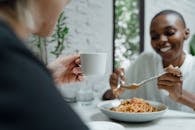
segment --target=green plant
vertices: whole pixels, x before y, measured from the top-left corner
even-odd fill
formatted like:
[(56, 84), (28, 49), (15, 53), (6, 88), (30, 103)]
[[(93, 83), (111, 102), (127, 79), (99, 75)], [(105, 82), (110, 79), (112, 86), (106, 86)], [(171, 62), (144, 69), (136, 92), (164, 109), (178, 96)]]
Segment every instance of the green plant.
[(52, 36), (52, 40), (49, 42), (57, 42), (56, 46), (55, 46), (54, 50), (51, 51), (52, 54), (56, 56), (56, 58), (59, 57), (59, 56), (65, 48), (64, 43), (64, 42), (69, 30), (65, 23), (65, 20), (66, 18), (63, 11), (60, 15), (58, 20), (57, 23), (56, 27), (55, 32)]
[(189, 43), (190, 51), (191, 54), (194, 55), (195, 55), (195, 34), (194, 34), (191, 39)]
[[(55, 44), (56, 44), (54, 48), (49, 52), (57, 57), (55, 58), (59, 57), (64, 49), (65, 49), (64, 42), (68, 33), (68, 27), (66, 25), (65, 20), (66, 18), (64, 12), (62, 12), (59, 17), (58, 19), (54, 33), (51, 37), (45, 38), (43, 38), (36, 36), (33, 35), (30, 39), (30, 43), (29, 45), (30, 47), (40, 59), (46, 63), (47, 63), (47, 54), (48, 50), (47, 49), (48, 43)], [(66, 47), (68, 47), (67, 45)]]

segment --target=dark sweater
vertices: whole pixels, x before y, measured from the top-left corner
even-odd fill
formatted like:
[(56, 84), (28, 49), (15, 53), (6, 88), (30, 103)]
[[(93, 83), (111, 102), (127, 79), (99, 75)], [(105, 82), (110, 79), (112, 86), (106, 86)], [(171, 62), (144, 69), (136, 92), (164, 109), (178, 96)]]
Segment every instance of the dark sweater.
[(49, 73), (46, 67), (25, 47), (24, 43), (20, 40), (6, 23), (0, 21), (0, 130), (24, 130), (22, 129), (29, 130), (89, 130), (83, 123), (80, 119), (65, 102), (57, 90)]

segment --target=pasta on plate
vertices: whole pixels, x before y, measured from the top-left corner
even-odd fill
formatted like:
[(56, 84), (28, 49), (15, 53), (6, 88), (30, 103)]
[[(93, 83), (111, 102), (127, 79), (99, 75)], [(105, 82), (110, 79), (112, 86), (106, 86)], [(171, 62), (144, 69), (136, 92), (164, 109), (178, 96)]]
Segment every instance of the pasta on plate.
[(148, 112), (155, 112), (159, 110), (155, 107), (149, 104), (148, 102), (141, 98), (130, 98), (132, 99), (123, 100), (119, 106), (110, 108), (110, 110), (118, 112), (131, 112), (135, 113)]
[(146, 100), (139, 98), (131, 98), (133, 99), (122, 100), (114, 99), (116, 100), (103, 101), (97, 104), (97, 107), (107, 116), (112, 119), (119, 120), (119, 121), (136, 122), (142, 122), (151, 121), (160, 118), (168, 109), (168, 107), (164, 104), (159, 102)]

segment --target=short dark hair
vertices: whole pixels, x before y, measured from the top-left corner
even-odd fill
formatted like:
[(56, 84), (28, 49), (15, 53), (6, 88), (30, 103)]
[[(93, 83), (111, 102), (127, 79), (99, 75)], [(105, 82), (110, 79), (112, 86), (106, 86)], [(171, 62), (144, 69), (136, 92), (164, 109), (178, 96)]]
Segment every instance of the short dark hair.
[(151, 21), (151, 24), (155, 18), (161, 15), (165, 15), (170, 14), (176, 15), (181, 21), (183, 23), (184, 27), (186, 27), (186, 23), (182, 14), (174, 10), (165, 10), (161, 11), (154, 16)]

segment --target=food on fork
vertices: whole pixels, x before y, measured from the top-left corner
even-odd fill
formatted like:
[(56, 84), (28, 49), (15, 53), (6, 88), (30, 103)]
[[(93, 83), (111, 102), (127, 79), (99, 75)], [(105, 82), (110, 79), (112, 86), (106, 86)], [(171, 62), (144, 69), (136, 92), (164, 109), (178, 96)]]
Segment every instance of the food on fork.
[(155, 107), (149, 104), (148, 102), (141, 98), (135, 98), (134, 96), (134, 98), (123, 100), (119, 106), (110, 108), (110, 110), (118, 112), (127, 112), (134, 113), (149, 112), (155, 112), (159, 110)]
[(169, 73), (171, 73), (175, 76), (180, 77), (182, 77), (182, 74), (178, 66), (174, 67), (173, 65), (169, 65), (169, 66), (165, 68), (165, 71)]

